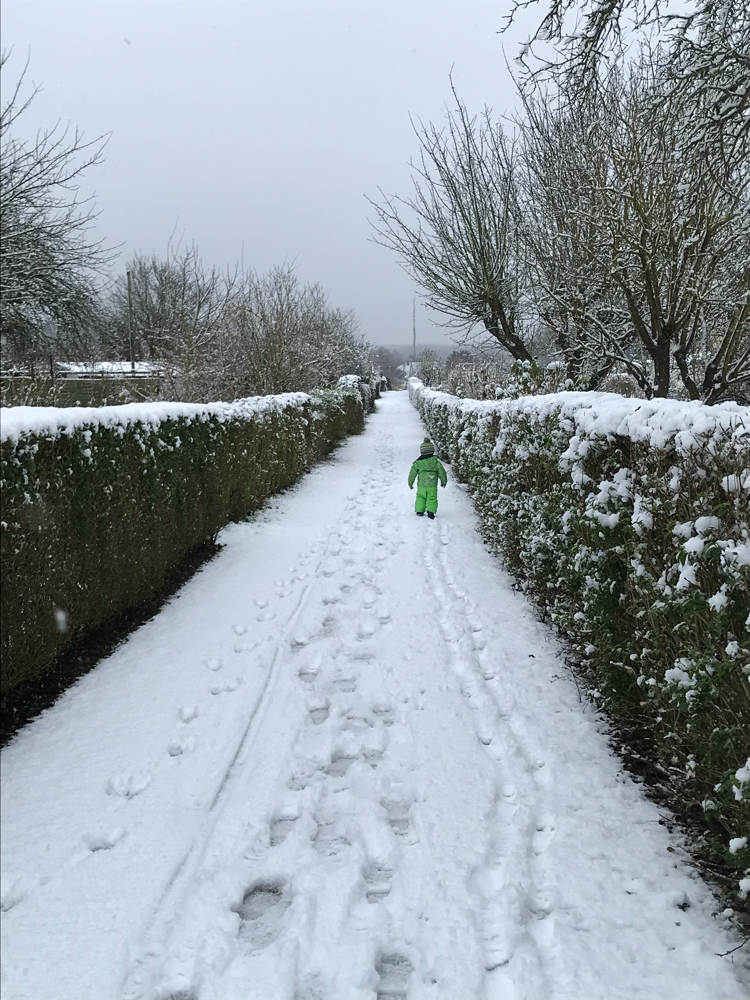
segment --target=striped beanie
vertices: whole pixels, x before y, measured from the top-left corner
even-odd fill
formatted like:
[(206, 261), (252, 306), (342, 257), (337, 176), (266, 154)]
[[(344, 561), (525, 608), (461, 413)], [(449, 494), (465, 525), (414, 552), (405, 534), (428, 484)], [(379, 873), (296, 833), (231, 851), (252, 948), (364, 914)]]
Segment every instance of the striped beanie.
[(434, 446), (427, 436), (422, 443), (420, 447), (420, 452), (421, 456), (430, 456), (434, 454)]

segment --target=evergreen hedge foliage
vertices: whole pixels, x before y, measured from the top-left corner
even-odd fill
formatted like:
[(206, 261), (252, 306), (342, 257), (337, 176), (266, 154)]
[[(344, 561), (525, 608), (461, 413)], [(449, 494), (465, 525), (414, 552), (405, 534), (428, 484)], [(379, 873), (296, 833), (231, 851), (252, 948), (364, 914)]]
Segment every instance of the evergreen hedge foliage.
[(714, 408), (668, 400), (643, 401), (604, 394), (565, 393), (497, 402), (468, 401), (429, 390), (412, 379), (409, 392), (435, 442), (460, 479), (470, 486), (485, 534), (523, 586), (567, 636), (592, 682), (592, 698), (614, 718), (627, 743), (649, 762), (671, 804), (685, 816), (699, 816), (706, 833), (701, 847), (705, 859), (728, 878), (729, 891), (745, 896), (750, 890), (750, 485), (750, 412), (733, 404)]
[(2, 488), (2, 691), (4, 695), (22, 681), (41, 676), (80, 634), (156, 594), (168, 573), (193, 551), (211, 541), (226, 523), (247, 516), (272, 494), (289, 486), (347, 435), (363, 430), (365, 412), (373, 408), (373, 388), (350, 379), (337, 389), (321, 391), (312, 397), (301, 393), (241, 400), (233, 404), (148, 404), (87, 410), (36, 411), (50, 416), (51, 426), (36, 423), (39, 429), (6, 433), (13, 423), (14, 410), (6, 410), (0, 461)]

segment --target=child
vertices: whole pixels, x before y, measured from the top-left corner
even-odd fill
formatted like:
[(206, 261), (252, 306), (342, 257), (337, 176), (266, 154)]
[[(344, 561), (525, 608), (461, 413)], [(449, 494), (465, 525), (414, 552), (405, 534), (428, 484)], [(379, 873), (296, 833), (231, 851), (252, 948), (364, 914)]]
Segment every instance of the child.
[(438, 507), (437, 488), (438, 477), (442, 487), (446, 487), (447, 477), (446, 471), (439, 459), (434, 454), (434, 445), (426, 437), (420, 447), (420, 457), (414, 461), (411, 467), (408, 479), (409, 487), (413, 489), (414, 480), (417, 479), (418, 484), (415, 508), (416, 516), (423, 516), (426, 509), (429, 520), (433, 520)]

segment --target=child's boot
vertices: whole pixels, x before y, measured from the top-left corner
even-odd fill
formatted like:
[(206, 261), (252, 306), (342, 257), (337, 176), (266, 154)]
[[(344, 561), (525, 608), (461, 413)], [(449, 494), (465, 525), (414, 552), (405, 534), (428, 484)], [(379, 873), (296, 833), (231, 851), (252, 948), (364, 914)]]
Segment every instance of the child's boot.
[(435, 518), (435, 514), (432, 512), (427, 512), (427, 515), (430, 520), (434, 520)]
[(421, 517), (424, 516), (424, 512), (422, 511), (418, 511), (417, 510), (416, 515)]

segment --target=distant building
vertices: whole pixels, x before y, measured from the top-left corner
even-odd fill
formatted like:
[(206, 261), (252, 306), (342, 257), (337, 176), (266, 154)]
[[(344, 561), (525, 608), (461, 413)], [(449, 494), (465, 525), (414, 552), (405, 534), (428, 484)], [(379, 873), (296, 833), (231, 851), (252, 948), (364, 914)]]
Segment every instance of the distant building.
[(56, 377), (67, 379), (106, 378), (114, 379), (131, 378), (157, 378), (165, 374), (165, 369), (161, 365), (145, 361), (137, 361), (132, 364), (128, 361), (104, 361), (89, 363), (67, 362), (59, 362), (55, 363)]

